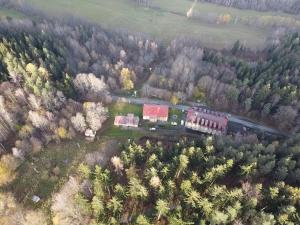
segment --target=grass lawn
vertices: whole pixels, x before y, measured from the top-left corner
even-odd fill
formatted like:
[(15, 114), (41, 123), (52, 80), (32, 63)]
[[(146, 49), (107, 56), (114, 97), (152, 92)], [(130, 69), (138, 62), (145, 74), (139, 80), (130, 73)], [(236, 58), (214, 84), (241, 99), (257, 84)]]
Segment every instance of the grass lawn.
[(143, 106), (139, 105), (132, 104), (119, 102), (112, 104), (109, 108), (109, 116), (112, 118), (117, 115), (127, 115), (128, 113), (132, 113), (136, 116), (142, 117), (142, 107)]
[[(186, 0), (153, 0), (153, 8), (145, 8), (136, 6), (132, 0), (50, 0), (25, 0), (25, 1), (49, 14), (57, 16), (72, 15), (97, 23), (107, 28), (119, 28), (128, 30), (132, 32), (140, 32), (148, 34), (152, 37), (168, 42), (178, 36), (190, 36), (200, 40), (208, 47), (222, 48), (233, 44), (237, 40), (245, 41), (248, 46), (255, 47), (261, 47), (270, 31), (267, 29), (259, 29), (240, 24), (219, 25), (203, 22), (196, 20), (189, 20), (185, 17), (186, 11), (190, 8), (192, 1)], [(197, 4), (196, 10), (205, 13), (209, 12), (224, 13), (228, 13), (238, 16), (257, 16), (270, 15), (270, 13), (259, 12), (248, 10), (242, 10), (229, 8), (212, 4), (204, 3), (201, 2)], [(286, 14), (273, 13), (274, 14), (284, 16), (291, 16)]]
[(181, 112), (183, 111), (175, 108), (170, 108), (169, 112), (170, 118), (172, 115), (176, 115), (178, 118), (182, 118), (184, 116), (184, 112)]
[[(185, 113), (178, 109), (173, 108), (169, 108), (169, 115), (168, 122), (164, 123), (159, 123), (159, 127), (163, 128), (172, 129), (173, 129), (181, 125), (181, 120), (185, 120)], [(178, 124), (176, 125), (172, 125), (172, 122), (176, 122)]]
[(142, 107), (141, 105), (137, 105), (125, 103), (117, 102), (119, 103), (113, 103), (109, 108), (109, 118), (105, 125), (107, 128), (104, 135), (108, 137), (113, 137), (118, 139), (122, 139), (122, 140), (130, 138), (139, 138), (143, 136), (148, 133), (146, 133), (141, 131), (137, 129), (127, 129), (119, 127), (117, 127), (113, 125), (114, 121), (114, 117), (117, 115), (127, 115), (128, 113), (132, 113), (136, 116), (140, 117), (141, 120), (142, 116)]
[(129, 139), (138, 139), (146, 135), (146, 132), (138, 130), (130, 129), (123, 128), (119, 127), (112, 126), (106, 131), (105, 136), (108, 137), (115, 138), (121, 140), (121, 141)]

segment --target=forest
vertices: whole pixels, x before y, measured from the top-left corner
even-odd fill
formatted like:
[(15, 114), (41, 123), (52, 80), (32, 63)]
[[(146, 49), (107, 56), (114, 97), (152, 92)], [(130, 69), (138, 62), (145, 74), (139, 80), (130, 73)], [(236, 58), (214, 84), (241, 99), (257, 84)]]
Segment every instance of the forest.
[[(299, 118), (300, 32), (294, 32), (277, 39), (261, 50), (252, 50), (238, 40), (230, 49), (217, 50), (205, 47), (197, 39), (179, 38), (167, 44), (148, 38), (144, 35), (134, 34), (124, 31), (111, 31), (90, 23), (79, 20), (44, 19), (39, 22), (6, 18), (0, 20), (0, 224), (9, 225), (71, 225), (134, 224), (138, 225), (221, 224), (241, 224), (287, 225), (300, 224), (300, 153)], [(19, 202), (12, 192), (2, 192), (16, 177), (22, 162), (33, 157), (51, 143), (57, 143), (82, 139), (86, 130), (100, 133), (109, 116), (109, 107), (115, 94), (130, 95), (137, 90), (140, 96), (168, 100), (175, 104), (190, 101), (199, 101), (215, 109), (246, 116), (257, 121), (262, 121), (288, 134), (285, 139), (275, 141), (259, 138), (254, 134), (244, 135), (240, 134), (213, 137), (199, 134), (197, 138), (186, 137), (176, 141), (145, 137), (138, 140), (119, 141), (119, 153), (110, 158), (106, 167), (87, 164), (84, 160), (53, 195), (47, 208), (27, 208)], [(297, 8), (291, 5), (283, 9), (290, 13), (297, 13)], [(250, 2), (245, 1), (245, 8), (252, 7)], [(258, 10), (265, 10), (262, 5)], [(58, 168), (53, 173), (60, 173)]]
[[(72, 138), (75, 132), (74, 128), (83, 133), (84, 127), (89, 127), (95, 131), (99, 130), (106, 117), (105, 109), (101, 104), (110, 102), (109, 90), (118, 88), (131, 89), (137, 79), (143, 79), (144, 72), (158, 55), (157, 43), (150, 41), (144, 41), (140, 38), (129, 35), (119, 35), (107, 32), (88, 26), (73, 26), (50, 23), (43, 23), (36, 25), (29, 21), (22, 21), (7, 20), (2, 22), (1, 27), (2, 36), (0, 45), (1, 63), (1, 111), (1, 142), (8, 141), (7, 145), (25, 151), (34, 143), (28, 143), (29, 139), (38, 140), (38, 146), (49, 143), (50, 140)], [(74, 121), (80, 122), (80, 126), (74, 123)], [(88, 126), (84, 125), (86, 120)]]
[(173, 42), (166, 50), (167, 60), (154, 69), (143, 89), (143, 93), (147, 96), (154, 96), (168, 98), (175, 94), (182, 101), (189, 99), (194, 99), (207, 102), (209, 104), (221, 110), (228, 110), (245, 114), (257, 119), (269, 118), (279, 128), (284, 130), (297, 131), (297, 122), (299, 91), (298, 81), (300, 57), (299, 52), (299, 33), (295, 33), (284, 38), (279, 44), (266, 47), (263, 51), (254, 52), (248, 49), (244, 48), (240, 42), (236, 42), (231, 51), (225, 50), (221, 52), (204, 48), (194, 42), (177, 40)]
[[(125, 144), (120, 155), (112, 157), (109, 165), (105, 170), (96, 165), (92, 170), (89, 166), (83, 164), (79, 166), (77, 176), (71, 178), (54, 198), (52, 208), (54, 215), (54, 224), (67, 224), (71, 221), (80, 224), (114, 224), (125, 223), (141, 225), (162, 224), (180, 225), (185, 224), (296, 224), (300, 223), (299, 212), (299, 188), (290, 185), (299, 177), (300, 168), (291, 168), (299, 162), (299, 145), (295, 149), (294, 144), (299, 142), (299, 136), (294, 139), (282, 144), (276, 143), (264, 144), (245, 139), (240, 143), (229, 138), (204, 138), (196, 143), (187, 139), (174, 143), (154, 142), (146, 141), (139, 144), (130, 142)], [(77, 210), (65, 213), (64, 208), (71, 205)], [(62, 196), (72, 196), (73, 200), (61, 200)]]

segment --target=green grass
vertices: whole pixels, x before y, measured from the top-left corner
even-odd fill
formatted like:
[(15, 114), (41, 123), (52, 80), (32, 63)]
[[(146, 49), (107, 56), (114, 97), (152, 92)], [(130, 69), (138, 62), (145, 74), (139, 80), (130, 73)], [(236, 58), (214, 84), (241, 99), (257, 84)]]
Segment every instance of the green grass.
[[(220, 5), (203, 2), (198, 1), (196, 8), (195, 8), (197, 12), (204, 13), (209, 13), (224, 14), (228, 13), (232, 15), (243, 17), (248, 16), (267, 16), (271, 15), (276, 16), (280, 16), (295, 17), (295, 15), (285, 14), (287, 13), (275, 12), (263, 12), (252, 10), (241, 10), (236, 8), (230, 7), (225, 7)], [(168, 9), (174, 11), (186, 14), (187, 10), (191, 7), (193, 1), (189, 0), (171, 0), (173, 1), (165, 0), (153, 0), (154, 4), (159, 6), (164, 9)]]
[[(184, 120), (184, 112), (181, 111), (181, 110), (173, 108), (169, 108), (169, 115), (168, 122), (166, 123), (161, 123), (159, 126), (159, 127), (171, 129), (175, 128), (180, 125), (181, 124), (181, 120)], [(177, 124), (177, 126), (176, 125), (172, 125), (172, 122), (176, 122)], [(173, 119), (173, 115), (174, 116), (176, 115), (177, 118), (175, 119)]]
[[(183, 121), (184, 117), (184, 114), (186, 113), (182, 112), (182, 110), (171, 108), (173, 109), (170, 109), (169, 117), (170, 119), (168, 120), (177, 122), (178, 125), (180, 125), (182, 119)], [(176, 115), (177, 117), (177, 119), (175, 120), (172, 119), (172, 115), (173, 116)]]
[[(270, 31), (267, 29), (259, 29), (239, 24), (220, 25), (203, 22), (196, 20), (188, 20), (185, 15), (192, 2), (188, 0), (153, 0), (153, 5), (157, 8), (145, 8), (134, 5), (131, 0), (52, 0), (25, 0), (25, 1), (42, 10), (54, 16), (73, 15), (97, 23), (108, 28), (123, 28), (133, 32), (140, 32), (148, 34), (152, 37), (168, 42), (178, 36), (190, 36), (200, 40), (208, 47), (222, 48), (227, 46), (231, 46), (238, 39), (246, 42), (248, 46), (255, 47), (261, 47)], [(235, 9), (206, 3), (198, 3), (196, 10), (205, 13), (209, 12), (222, 13), (228, 13), (238, 16), (259, 16), (268, 15), (291, 16), (286, 14), (255, 12), (257, 11)]]
[(109, 128), (105, 134), (105, 136), (113, 138), (116, 138), (122, 141), (129, 139), (138, 139), (146, 135), (147, 134), (143, 131), (136, 130), (132, 129), (129, 129), (118, 127), (113, 126)]
[(120, 103), (115, 103), (110, 106), (109, 109), (109, 118), (106, 124), (107, 130), (106, 130), (104, 135), (108, 137), (111, 137), (123, 140), (130, 138), (134, 138), (137, 139), (147, 134), (147, 133), (141, 131), (136, 129), (127, 129), (120, 127), (118, 127), (114, 126), (114, 117), (117, 115), (127, 115), (128, 113), (132, 113), (136, 116), (142, 117), (142, 107), (143, 106), (125, 103), (118, 102)]
[(136, 114), (134, 115), (137, 116), (141, 117), (142, 115), (142, 106), (138, 105), (125, 103), (119, 102), (112, 104), (109, 108), (109, 113), (110, 117), (113, 117), (117, 115), (126, 115), (130, 113)]
[(18, 19), (22, 19), (27, 18), (27, 16), (15, 10), (9, 9), (1, 9), (0, 7), (0, 20), (2, 16), (3, 17), (9, 17)]
[(170, 116), (175, 115), (179, 116), (177, 117), (182, 117), (184, 114), (184, 112), (181, 112), (183, 111), (175, 108), (170, 108), (170, 113), (169, 111)]

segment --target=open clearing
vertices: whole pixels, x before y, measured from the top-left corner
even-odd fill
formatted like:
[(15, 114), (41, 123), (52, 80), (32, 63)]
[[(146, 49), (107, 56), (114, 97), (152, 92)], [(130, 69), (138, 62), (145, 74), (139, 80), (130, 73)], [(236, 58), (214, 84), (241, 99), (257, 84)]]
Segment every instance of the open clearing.
[[(73, 15), (101, 25), (106, 28), (125, 29), (134, 32), (141, 32), (150, 35), (150, 37), (167, 42), (178, 36), (187, 36), (195, 38), (203, 42), (206, 46), (217, 48), (229, 47), (238, 39), (245, 42), (249, 47), (261, 47), (270, 33), (270, 29), (261, 29), (255, 28), (241, 24), (234, 24), (220, 25), (207, 23), (199, 20), (188, 20), (185, 16), (187, 11), (190, 7), (192, 2), (188, 0), (153, 0), (152, 7), (148, 8), (139, 7), (134, 4), (132, 0), (52, 0), (26, 0), (24, 1), (50, 14), (56, 16), (64, 16)], [(196, 11), (206, 13), (216, 13), (224, 14), (229, 13), (234, 16), (241, 16), (239, 17), (274, 15), (292, 17), (291, 15), (276, 13), (266, 13), (247, 10), (240, 10), (201, 2), (197, 4)]]
[[(48, 205), (52, 194), (63, 184), (71, 173), (74, 172), (78, 165), (83, 161), (86, 154), (95, 151), (103, 150), (108, 139), (106, 138), (101, 138), (97, 139), (93, 142), (89, 142), (79, 137), (77, 140), (67, 141), (60, 143), (53, 143), (51, 144), (41, 151), (28, 157), (17, 170), (21, 172), (11, 184), (4, 188), (5, 190), (13, 192), (18, 200), (27, 206), (35, 207), (39, 207)], [(33, 195), (38, 195), (42, 201), (35, 205), (31, 200)]]

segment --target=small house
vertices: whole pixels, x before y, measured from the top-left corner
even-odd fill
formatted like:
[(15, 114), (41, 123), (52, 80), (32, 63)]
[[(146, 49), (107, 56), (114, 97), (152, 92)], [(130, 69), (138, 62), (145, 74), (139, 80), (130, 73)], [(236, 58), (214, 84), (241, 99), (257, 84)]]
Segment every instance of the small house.
[(129, 114), (126, 116), (115, 116), (114, 124), (115, 126), (132, 127), (138, 127), (139, 121), (139, 117), (134, 116), (134, 114)]
[(164, 105), (158, 105), (148, 104), (144, 104), (143, 109), (143, 118), (144, 120), (148, 120), (152, 122), (163, 121), (161, 122), (166, 122), (168, 121), (169, 107)]

